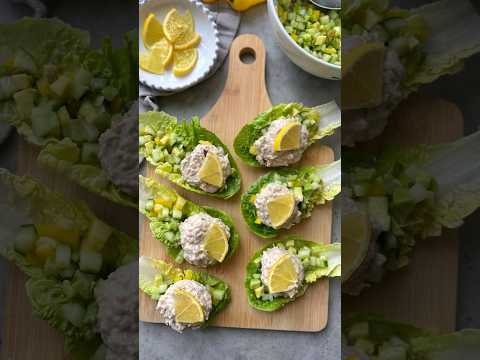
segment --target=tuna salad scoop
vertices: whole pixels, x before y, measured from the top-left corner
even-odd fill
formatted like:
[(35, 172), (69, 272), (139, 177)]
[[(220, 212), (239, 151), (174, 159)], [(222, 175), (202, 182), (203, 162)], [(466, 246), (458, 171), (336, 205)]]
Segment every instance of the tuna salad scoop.
[(180, 241), (183, 252), (183, 256), (186, 261), (196, 266), (205, 267), (223, 261), (228, 252), (229, 248), (230, 228), (221, 220), (204, 213), (198, 213), (188, 217), (184, 222), (179, 225), (180, 235)]
[(222, 148), (206, 143), (196, 145), (196, 147), (180, 162), (180, 168), (182, 176), (187, 183), (209, 193), (214, 193), (223, 188), (227, 179), (232, 173), (232, 169), (227, 155)]
[(169, 287), (165, 293), (159, 298), (156, 309), (160, 312), (163, 322), (174, 330), (180, 333), (187, 328), (198, 328), (206, 321), (207, 321), (212, 310), (212, 298), (206, 286), (194, 280), (180, 280)]
[(288, 118), (281, 118), (272, 122), (263, 135), (259, 139), (255, 141), (254, 146), (257, 161), (262, 165), (267, 167), (286, 166), (298, 162), (301, 158), (305, 150), (309, 146), (308, 141), (309, 133), (307, 127), (294, 118), (290, 117)]
[(275, 297), (279, 296), (293, 298), (298, 291), (304, 279), (304, 271), (302, 263), (296, 255), (290, 254), (287, 250), (277, 247), (272, 247), (263, 252), (261, 259), (261, 281), (269, 290), (269, 294)]
[(119, 189), (127, 194), (136, 198), (138, 195), (138, 157), (137, 153), (138, 149), (138, 102), (135, 102), (127, 113), (121, 118), (112, 122), (112, 126), (101, 135), (99, 139), (99, 155), (100, 163), (110, 179)]
[(256, 197), (254, 204), (257, 210), (257, 214), (258, 218), (262, 223), (275, 229), (287, 229), (301, 221), (301, 213), (297, 206), (303, 199), (299, 198), (285, 185), (277, 183), (270, 183), (263, 187)]

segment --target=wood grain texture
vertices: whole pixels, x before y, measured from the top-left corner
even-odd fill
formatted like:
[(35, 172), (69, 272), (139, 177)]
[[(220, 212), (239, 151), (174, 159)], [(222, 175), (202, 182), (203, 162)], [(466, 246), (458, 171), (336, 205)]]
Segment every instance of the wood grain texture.
[[(410, 264), (404, 269), (388, 274), (383, 282), (366, 290), (358, 297), (342, 295), (342, 307), (344, 316), (354, 312), (373, 312), (382, 314), (388, 319), (410, 323), (418, 326), (452, 332), (455, 328), (458, 266), (458, 235), (456, 230), (444, 230), (444, 234), (440, 237), (418, 241)], [(385, 132), (379, 139), (364, 147), (380, 150), (389, 145), (412, 146), (418, 144), (435, 144), (454, 141), (463, 135), (463, 116), (456, 105), (441, 99), (436, 99), (415, 95), (402, 104), (393, 115)]]
[[(6, 292), (5, 313), (5, 319), (2, 331), (2, 343), (1, 359), (10, 360), (24, 360), (31, 359), (44, 360), (69, 359), (64, 347), (64, 339), (59, 333), (48, 325), (45, 321), (38, 319), (33, 316), (30, 302), (25, 290), (25, 283), (28, 278), (12, 264), (8, 268), (9, 274)], [(87, 203), (97, 216), (118, 229), (129, 233), (132, 237), (136, 237), (136, 231), (138, 227), (138, 218), (136, 210), (117, 206), (102, 198), (83, 189), (69, 181), (57, 173), (38, 167), (36, 160), (39, 150), (20, 140), (17, 158), (17, 169), (16, 174), (31, 176), (48, 186), (52, 190), (65, 194), (67, 198), (81, 200)]]
[[(232, 151), (242, 174), (242, 190), (234, 198), (227, 200), (220, 200), (192, 194), (176, 188), (185, 197), (202, 205), (209, 205), (222, 210), (231, 215), (240, 234), (241, 243), (238, 251), (231, 260), (220, 266), (208, 269), (209, 272), (227, 281), (232, 288), (232, 301), (214, 322), (214, 326), (242, 328), (302, 331), (320, 331), (326, 326), (328, 313), (328, 280), (322, 281), (310, 287), (305, 295), (283, 309), (273, 313), (265, 313), (253, 309), (248, 305), (244, 285), (246, 263), (256, 251), (270, 242), (255, 236), (248, 229), (240, 214), (240, 195), (261, 175), (267, 172), (263, 169), (255, 169), (243, 164), (233, 152), (233, 141), (235, 136), (243, 126), (257, 115), (271, 106), (265, 84), (265, 49), (260, 39), (252, 35), (242, 35), (234, 41), (230, 52), (229, 75), (224, 92), (214, 107), (201, 121), (202, 125), (219, 136)], [(309, 240), (325, 243), (331, 242), (331, 227), (332, 213), (331, 204), (315, 209), (312, 217), (285, 234), (297, 234)], [(148, 222), (144, 219), (140, 232), (140, 254), (169, 260), (162, 245), (152, 237), (148, 227)], [(316, 144), (305, 153), (303, 164), (321, 164), (333, 161), (333, 153), (330, 148)], [(159, 322), (159, 317), (154, 309), (155, 303), (141, 292), (140, 297), (140, 320), (148, 322)], [(240, 56), (244, 51), (255, 52), (256, 61), (251, 64), (241, 63)], [(153, 169), (150, 165), (147, 170), (147, 175), (153, 177)]]

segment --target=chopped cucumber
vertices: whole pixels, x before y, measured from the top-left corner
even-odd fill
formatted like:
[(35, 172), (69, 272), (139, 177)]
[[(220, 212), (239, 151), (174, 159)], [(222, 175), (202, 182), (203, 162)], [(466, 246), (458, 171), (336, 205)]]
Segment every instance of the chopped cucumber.
[(251, 279), (249, 285), (250, 289), (255, 289), (261, 286), (262, 285), (260, 280), (258, 279)]
[(148, 200), (147, 202), (146, 200), (145, 206), (145, 210), (147, 211), (151, 211), (153, 210), (155, 205), (153, 200)]
[(66, 98), (68, 94), (70, 85), (71, 85), (71, 81), (72, 81), (70, 77), (66, 75), (62, 75), (50, 85), (50, 89), (53, 93), (55, 95), (60, 98)]
[(32, 130), (35, 135), (40, 138), (44, 138), (48, 136), (59, 137), (60, 133), (60, 124), (56, 114), (52, 109), (49, 104), (44, 104), (33, 108), (31, 112)]
[(14, 247), (15, 251), (25, 255), (32, 252), (35, 248), (35, 243), (38, 237), (36, 229), (33, 225), (22, 225), (15, 239), (14, 243)]
[(174, 208), (172, 214), (173, 218), (180, 219), (182, 218), (182, 211), (175, 209)]
[(293, 240), (289, 240), (285, 243), (286, 247), (295, 247), (295, 241)]
[(391, 224), (391, 218), (389, 214), (389, 202), (387, 196), (373, 196), (368, 198), (368, 213), (371, 221), (375, 227), (382, 231), (389, 231)]
[(71, 250), (69, 246), (61, 244), (58, 244), (56, 248), (56, 252), (55, 259), (56, 264), (60, 269), (64, 269), (68, 267), (70, 265), (71, 257)]
[(177, 256), (176, 256), (174, 260), (175, 262), (180, 264), (181, 263), (184, 261), (184, 257), (183, 254), (184, 256), (183, 250), (179, 252)]
[(214, 302), (218, 302), (217, 303), (223, 300), (225, 296), (225, 290), (219, 289), (212, 289), (211, 294), (214, 301)]
[(21, 115), (24, 120), (30, 120), (31, 113), (34, 106), (36, 98), (38, 94), (37, 90), (32, 88), (28, 88), (23, 90), (16, 92), (13, 96), (18, 114)]
[(287, 250), (290, 254), (295, 255), (297, 255), (297, 249), (293, 247), (288, 247)]
[(19, 74), (7, 76), (0, 78), (0, 100), (4, 100), (9, 98), (15, 93), (21, 90), (31, 87), (32, 83), (32, 79), (29, 75), (25, 74)]
[(70, 90), (72, 97), (78, 100), (87, 92), (91, 82), (92, 78), (92, 74), (86, 70), (80, 67), (73, 76), (73, 80), (71, 84), (71, 88)]
[(254, 291), (256, 297), (259, 298), (263, 297), (266, 294), (264, 293), (265, 287), (263, 285), (262, 286), (255, 288)]
[(99, 149), (99, 144), (95, 143), (85, 143), (82, 145), (81, 158), (81, 162), (86, 164), (90, 164), (94, 165), (99, 163), (98, 155)]
[(103, 261), (102, 255), (100, 253), (82, 249), (80, 252), (80, 258), (79, 267), (81, 271), (89, 273), (98, 273), (101, 269)]
[(177, 196), (176, 202), (175, 203), (174, 208), (180, 211), (181, 211), (186, 203), (186, 200), (180, 196)]
[(82, 242), (81, 246), (82, 250), (86, 250), (96, 252), (100, 252), (103, 248), (113, 232), (113, 229), (108, 225), (96, 218), (92, 222), (85, 238)]
[(298, 257), (301, 259), (307, 258), (309, 257), (311, 253), (311, 249), (307, 247), (302, 247), (298, 252)]
[(49, 258), (54, 256), (55, 254), (57, 244), (55, 240), (51, 238), (43, 236), (42, 236), (37, 239), (35, 246), (35, 253), (37, 256), (45, 261)]
[(83, 324), (83, 320), (85, 315), (85, 309), (81, 304), (77, 303), (67, 303), (63, 305), (62, 304), (61, 311), (62, 317), (68, 321), (73, 325), (77, 327), (79, 327)]
[(176, 235), (172, 232), (166, 232), (164, 235), (165, 239), (169, 242), (172, 242), (174, 240), (175, 236)]
[(72, 132), (71, 131), (71, 119), (67, 109), (64, 105), (57, 112), (57, 117), (59, 121), (61, 129), (61, 134), (62, 132), (63, 137), (71, 137)]
[(88, 100), (84, 100), (81, 104), (79, 109), (78, 112), (78, 116), (82, 119), (90, 123), (94, 123), (94, 122), (97, 117), (99, 113), (98, 111), (92, 103), (92, 102)]

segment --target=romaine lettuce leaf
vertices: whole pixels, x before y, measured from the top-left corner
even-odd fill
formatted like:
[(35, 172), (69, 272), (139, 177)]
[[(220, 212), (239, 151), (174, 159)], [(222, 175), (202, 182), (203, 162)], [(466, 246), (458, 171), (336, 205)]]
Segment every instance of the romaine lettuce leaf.
[(341, 191), (341, 160), (339, 160), (327, 165), (305, 167), (298, 169), (284, 169), (272, 171), (261, 177), (254, 183), (250, 187), (242, 196), (241, 203), (242, 216), (252, 231), (259, 236), (266, 238), (271, 238), (277, 236), (280, 231), (264, 224), (257, 222), (257, 211), (255, 205), (252, 200), (262, 189), (266, 185), (273, 182), (281, 183), (293, 190), (296, 186), (302, 188), (303, 200), (298, 204), (302, 219), (310, 217), (314, 208), (334, 199)]
[[(154, 300), (158, 300), (160, 296), (166, 292), (169, 286), (178, 281), (183, 280), (193, 280), (198, 282), (207, 287), (212, 296), (213, 307), (208, 320), (202, 326), (208, 326), (219, 313), (227, 306), (231, 298), (229, 285), (220, 279), (205, 272), (192, 271), (188, 269), (184, 270), (177, 268), (163, 261), (144, 256), (139, 258), (139, 288)], [(221, 299), (215, 294), (219, 292), (223, 294)]]
[[(246, 288), (248, 301), (251, 306), (256, 309), (262, 311), (270, 312), (278, 310), (289, 303), (302, 296), (311, 284), (325, 277), (337, 277), (341, 275), (341, 243), (321, 244), (305, 240), (297, 236), (289, 236), (281, 240), (275, 241), (259, 250), (254, 254), (247, 264), (245, 281), (244, 283)], [(261, 274), (261, 264), (260, 260), (264, 251), (275, 246), (286, 247), (287, 242), (294, 243), (293, 247), (298, 250), (305, 247), (312, 249), (315, 248), (320, 257), (326, 257), (327, 266), (310, 266), (305, 269), (305, 278), (297, 293), (293, 298), (285, 297), (274, 297), (270, 300), (265, 300), (256, 296), (255, 291), (250, 288), (250, 283), (254, 278), (254, 274)]]
[(306, 107), (299, 103), (279, 104), (260, 114), (248, 124), (243, 127), (237, 135), (234, 141), (234, 148), (237, 155), (246, 163), (251, 166), (260, 167), (261, 165), (250, 151), (254, 142), (262, 136), (264, 131), (269, 127), (272, 122), (283, 117), (297, 117), (302, 123), (306, 125), (309, 132), (309, 145), (320, 139), (333, 134), (335, 130), (341, 126), (341, 115), (340, 110), (336, 103), (334, 101), (312, 108)]
[[(204, 212), (215, 218), (219, 219), (230, 229), (229, 248), (225, 261), (233, 256), (237, 249), (240, 243), (239, 235), (236, 229), (232, 218), (227, 214), (217, 209), (198, 205), (186, 199), (181, 198), (179, 194), (173, 189), (165, 185), (161, 184), (150, 178), (139, 176), (139, 182), (140, 188), (139, 192), (140, 196), (139, 211), (149, 219), (150, 223), (150, 229), (154, 237), (166, 246), (168, 254), (177, 261), (182, 261), (181, 253), (180, 232), (177, 225), (188, 217), (196, 213)], [(153, 212), (146, 209), (147, 201), (153, 201), (161, 198), (163, 203), (173, 207), (175, 203), (179, 198), (186, 203), (182, 204), (181, 214), (181, 218), (174, 218), (170, 211), (168, 216), (159, 216)], [(167, 233), (173, 234), (175, 236), (167, 236)]]
[[(226, 145), (213, 133), (202, 127), (198, 118), (192, 118), (190, 122), (177, 123), (176, 119), (170, 115), (163, 112), (146, 112), (141, 114), (139, 119), (140, 125), (140, 140), (139, 155), (146, 158), (149, 163), (155, 167), (157, 174), (164, 178), (189, 191), (205, 195), (227, 199), (233, 196), (240, 190), (241, 178), (238, 168)], [(232, 173), (227, 179), (223, 188), (214, 193), (209, 193), (188, 184), (183, 178), (180, 169), (178, 160), (182, 160), (188, 152), (190, 152), (202, 141), (209, 142), (215, 146), (223, 148), (224, 152), (228, 155), (229, 161), (232, 168)], [(162, 153), (162, 157), (157, 160), (154, 154), (155, 152)], [(165, 144), (161, 143), (162, 138), (165, 139)], [(172, 157), (178, 161), (172, 161)], [(159, 139), (157, 143), (155, 139)]]

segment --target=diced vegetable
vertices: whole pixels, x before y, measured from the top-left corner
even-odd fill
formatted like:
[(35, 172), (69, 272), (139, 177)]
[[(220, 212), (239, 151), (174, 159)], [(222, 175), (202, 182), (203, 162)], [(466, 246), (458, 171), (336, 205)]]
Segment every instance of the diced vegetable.
[(31, 252), (35, 249), (35, 243), (38, 236), (35, 227), (32, 225), (25, 225), (20, 227), (20, 229), (15, 239), (14, 243), (14, 247), (16, 251), (25, 255)]
[(39, 138), (43, 138), (49, 136), (58, 137), (60, 134), (60, 125), (56, 113), (52, 110), (51, 106), (47, 104), (43, 104), (33, 108), (31, 112), (32, 129), (34, 134)]
[(35, 254), (40, 258), (45, 261), (47, 259), (54, 256), (55, 254), (57, 244), (56, 241), (48, 237), (42, 236), (37, 239), (35, 246)]
[(80, 237), (80, 230), (73, 228), (68, 229), (56, 224), (36, 224), (35, 227), (40, 237), (48, 237), (56, 240), (69, 246), (74, 249), (78, 248)]
[(103, 262), (102, 254), (88, 250), (82, 249), (80, 252), (80, 258), (79, 267), (82, 272), (93, 273), (98, 273), (101, 269)]
[(6, 76), (0, 78), (0, 100), (4, 100), (9, 98), (15, 93), (21, 90), (31, 87), (32, 83), (32, 79), (29, 75), (25, 74), (18, 74), (16, 75)]
[(253, 279), (251, 280), (249, 285), (250, 289), (255, 289), (261, 286), (261, 281), (258, 279)]
[(71, 258), (71, 250), (69, 246), (61, 244), (58, 244), (56, 248), (56, 252), (55, 259), (56, 264), (59, 268), (63, 269), (67, 268), (70, 264)]
[(35, 104), (35, 100), (38, 94), (37, 90), (32, 88), (29, 88), (16, 92), (13, 96), (16, 106), (17, 111), (24, 119), (29, 121), (31, 114), (33, 108)]
[(86, 250), (95, 252), (99, 252), (102, 250), (113, 231), (112, 228), (100, 220), (95, 218), (89, 228), (87, 235), (83, 240), (81, 246), (82, 250)]
[(71, 78), (66, 75), (62, 75), (50, 85), (50, 89), (57, 97), (64, 98), (67, 96), (67, 93), (71, 84)]
[(95, 143), (85, 143), (82, 145), (81, 158), (82, 163), (89, 164), (95, 164), (99, 163), (98, 155), (99, 149), (99, 144)]
[(255, 295), (257, 298), (261, 298), (264, 294), (265, 287), (263, 285), (259, 287), (257, 287), (254, 291)]
[(225, 290), (219, 289), (212, 289), (211, 294), (215, 304), (223, 300), (224, 298), (226, 293)]

